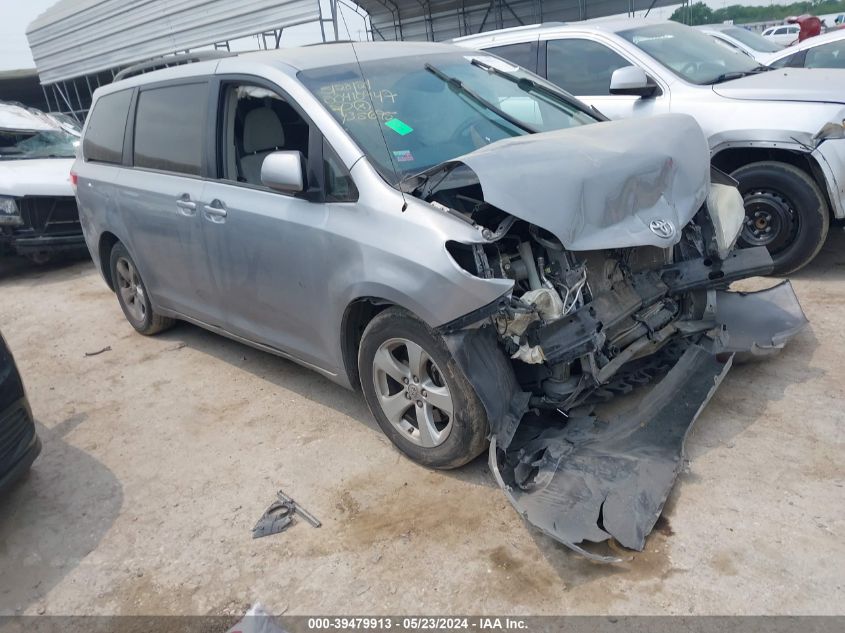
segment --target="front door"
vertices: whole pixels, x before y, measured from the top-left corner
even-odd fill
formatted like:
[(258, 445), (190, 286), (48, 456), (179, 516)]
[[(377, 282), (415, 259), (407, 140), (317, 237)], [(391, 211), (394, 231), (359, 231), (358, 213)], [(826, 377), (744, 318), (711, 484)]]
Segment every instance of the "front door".
[(669, 112), (669, 95), (665, 93), (646, 98), (628, 95), (613, 95), (609, 92), (611, 77), (614, 71), (620, 68), (637, 65), (601, 42), (579, 37), (551, 39), (546, 42), (546, 61), (545, 76), (551, 81), (590, 105), (594, 106), (611, 119), (627, 118), (633, 116), (645, 116)]
[(236, 81), (223, 81), (220, 86), (218, 152), (219, 178), (207, 181), (204, 193), (206, 203), (200, 211), (201, 224), (215, 282), (224, 298), (227, 328), (232, 333), (285, 352), (314, 365), (325, 366), (325, 346), (336, 346), (336, 341), (321, 341), (319, 324), (325, 313), (329, 280), (324, 277), (332, 250), (327, 228), (331, 206), (311, 195), (281, 193), (264, 186), (261, 181), (261, 166), (266, 156), (275, 151), (299, 151), (306, 169), (306, 187), (313, 189), (316, 184), (308, 181), (311, 153), (322, 153), (321, 137), (286, 99), (268, 88)]

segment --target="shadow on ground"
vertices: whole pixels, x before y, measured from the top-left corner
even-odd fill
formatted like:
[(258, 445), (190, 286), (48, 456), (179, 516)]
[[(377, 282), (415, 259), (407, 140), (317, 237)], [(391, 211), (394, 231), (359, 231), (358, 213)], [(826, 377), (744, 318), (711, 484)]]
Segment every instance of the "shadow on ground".
[[(122, 487), (112, 472), (86, 452), (70, 445), (62, 439), (85, 419), (85, 415), (75, 415), (50, 429), (37, 423), (37, 431), (43, 443), (42, 452), (29, 473), (16, 484), (0, 501), (0, 570), (0, 615), (19, 613), (36, 603), (95, 550), (118, 516), (123, 502)], [(73, 501), (83, 489), (86, 496), (85, 510), (75, 505)]]

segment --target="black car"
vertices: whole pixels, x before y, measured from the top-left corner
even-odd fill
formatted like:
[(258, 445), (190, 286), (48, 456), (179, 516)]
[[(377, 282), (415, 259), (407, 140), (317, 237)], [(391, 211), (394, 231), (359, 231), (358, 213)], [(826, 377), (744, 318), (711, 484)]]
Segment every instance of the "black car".
[(0, 333), (0, 492), (4, 491), (19, 477), (27, 471), (40, 452), (41, 444), (36, 432), (29, 404), (21, 378), (10, 350)]

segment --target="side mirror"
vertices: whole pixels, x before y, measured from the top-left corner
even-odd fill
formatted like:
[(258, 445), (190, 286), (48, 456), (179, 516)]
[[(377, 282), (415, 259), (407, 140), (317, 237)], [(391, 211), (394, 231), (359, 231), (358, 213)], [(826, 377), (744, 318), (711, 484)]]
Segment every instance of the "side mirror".
[(641, 68), (633, 66), (629, 66), (615, 70), (611, 77), (609, 92), (614, 95), (630, 95), (644, 97), (649, 97), (654, 96), (658, 89), (656, 84)]
[(276, 151), (267, 155), (262, 162), (260, 175), (262, 184), (272, 189), (287, 193), (297, 193), (302, 191), (304, 187), (302, 156), (299, 151)]

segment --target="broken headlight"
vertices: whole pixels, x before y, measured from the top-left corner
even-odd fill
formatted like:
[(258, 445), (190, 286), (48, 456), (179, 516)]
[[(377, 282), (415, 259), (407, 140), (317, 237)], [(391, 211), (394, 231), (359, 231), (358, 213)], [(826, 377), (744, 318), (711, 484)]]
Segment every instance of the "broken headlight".
[(14, 198), (4, 196), (0, 196), (0, 226), (16, 226), (22, 224), (22, 220), (20, 214), (17, 204)]
[(711, 183), (707, 199), (707, 206), (713, 226), (715, 239), (719, 257), (725, 259), (734, 246), (744, 223), (745, 214), (743, 198), (735, 186), (717, 183)]

